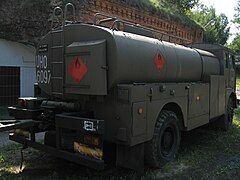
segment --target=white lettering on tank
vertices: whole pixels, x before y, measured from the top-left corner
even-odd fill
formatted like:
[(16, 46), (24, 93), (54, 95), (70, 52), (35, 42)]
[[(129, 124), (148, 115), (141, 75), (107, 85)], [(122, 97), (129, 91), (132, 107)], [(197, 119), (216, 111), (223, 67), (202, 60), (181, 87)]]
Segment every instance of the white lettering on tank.
[(47, 55), (37, 55), (36, 58), (36, 62), (35, 60), (36, 66), (36, 70), (37, 68), (36, 74), (36, 78), (38, 83), (43, 84), (49, 84), (50, 82), (51, 76), (51, 72), (48, 68), (48, 59)]

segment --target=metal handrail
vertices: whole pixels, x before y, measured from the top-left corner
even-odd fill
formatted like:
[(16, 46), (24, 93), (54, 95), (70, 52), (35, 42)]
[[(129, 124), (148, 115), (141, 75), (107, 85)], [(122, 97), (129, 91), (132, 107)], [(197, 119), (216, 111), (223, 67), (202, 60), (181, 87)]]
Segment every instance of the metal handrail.
[(65, 26), (66, 22), (72, 22), (72, 21), (67, 21), (67, 17), (68, 7), (71, 7), (72, 9), (73, 17), (73, 22), (75, 22), (76, 20), (75, 12), (75, 8), (73, 4), (72, 3), (68, 3), (65, 5), (64, 12), (64, 24)]
[[(107, 14), (101, 13), (96, 13), (94, 17), (94, 23), (95, 25), (100, 24), (107, 22), (109, 22), (117, 20), (118, 18)], [(98, 21), (97, 20), (97, 16), (101, 16), (106, 18)]]
[(158, 39), (162, 41), (163, 37), (165, 36), (169, 37), (169, 43), (172, 37), (173, 38), (177, 39), (181, 42), (185, 41), (186, 42), (190, 42), (190, 40), (186, 39), (176, 36), (162, 32), (154, 29), (142, 26), (138, 24), (132, 23), (127, 21), (116, 19), (118, 20), (115, 20), (110, 28), (110, 29), (114, 30), (118, 30), (115, 27), (117, 23), (122, 23), (123, 25), (126, 24), (139, 28), (143, 28), (142, 29), (150, 31), (154, 33), (159, 33), (160, 35), (160, 37)]
[(59, 10), (60, 11), (61, 19), (61, 24), (63, 21), (63, 10), (59, 7), (55, 7), (53, 11), (52, 19), (51, 24), (51, 30), (53, 30), (53, 26), (54, 20), (56, 16), (56, 11)]

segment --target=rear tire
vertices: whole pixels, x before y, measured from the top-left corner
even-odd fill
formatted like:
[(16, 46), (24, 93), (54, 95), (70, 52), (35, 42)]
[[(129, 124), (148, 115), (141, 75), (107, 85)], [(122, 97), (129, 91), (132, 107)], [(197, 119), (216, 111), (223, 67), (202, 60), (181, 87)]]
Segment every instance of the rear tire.
[(154, 132), (154, 134), (152, 140), (146, 143), (145, 146), (145, 162), (152, 167), (158, 167), (158, 168), (162, 166), (168, 162), (173, 160), (175, 157), (179, 147), (181, 137), (180, 132), (179, 120), (178, 119), (175, 113), (171, 111), (163, 110), (160, 114), (155, 125)]
[(56, 147), (56, 131), (49, 131), (45, 133), (44, 140), (44, 144), (52, 147)]

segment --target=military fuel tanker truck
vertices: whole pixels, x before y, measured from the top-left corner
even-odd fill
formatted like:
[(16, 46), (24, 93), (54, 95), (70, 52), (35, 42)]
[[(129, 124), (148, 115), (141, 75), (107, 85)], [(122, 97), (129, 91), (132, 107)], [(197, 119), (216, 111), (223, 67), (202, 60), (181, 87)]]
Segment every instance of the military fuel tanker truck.
[[(36, 74), (38, 86), (36, 97), (19, 98), (17, 106), (9, 107), (9, 114), (15, 118), (13, 126), (5, 125), (2, 130), (16, 129), (10, 133), (9, 138), (14, 141), (20, 143), (25, 147), (32, 147), (62, 158), (96, 169), (103, 169), (108, 159), (114, 159), (117, 166), (137, 169), (146, 164), (153, 167), (159, 167), (174, 159), (180, 145), (181, 132), (188, 131), (206, 124), (210, 123), (225, 130), (231, 125), (233, 117), (233, 111), (236, 106), (234, 56), (232, 52), (223, 46), (212, 44), (193, 44), (188, 47), (160, 40), (163, 34), (156, 38), (157, 31), (137, 25), (103, 14), (97, 14), (94, 23), (85, 23), (66, 20), (66, 12), (59, 26), (53, 21), (52, 30), (43, 37), (39, 43), (36, 53)], [(40, 132), (44, 133), (44, 142), (40, 143), (35, 140), (35, 135)], [(67, 4), (65, 11), (69, 11), (71, 4)], [(54, 15), (57, 11), (62, 12), (61, 8), (55, 8)], [(170, 35), (171, 39), (177, 38)]]

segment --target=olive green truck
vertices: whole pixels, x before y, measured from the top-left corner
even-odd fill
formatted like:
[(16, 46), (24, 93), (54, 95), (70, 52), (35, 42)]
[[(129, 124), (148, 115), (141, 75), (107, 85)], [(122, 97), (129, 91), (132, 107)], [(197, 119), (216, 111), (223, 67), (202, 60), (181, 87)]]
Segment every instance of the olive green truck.
[[(169, 42), (161, 41), (161, 37), (157, 38), (152, 36), (156, 31), (102, 14), (96, 14), (95, 23), (86, 23), (71, 21), (66, 21), (66, 12), (59, 27), (54, 28), (42, 38), (37, 48), (36, 55), (36, 75), (38, 86), (35, 97), (19, 98), (17, 105), (8, 108), (9, 114), (15, 118), (13, 127), (6, 124), (0, 130), (16, 129), (9, 134), (10, 140), (20, 143), (25, 147), (32, 147), (62, 158), (93, 168), (102, 170), (109, 159), (114, 159), (115, 165), (135, 169), (140, 169), (146, 164), (153, 167), (160, 167), (165, 163), (174, 159), (180, 144), (181, 132), (188, 131), (209, 123), (221, 128), (227, 130), (232, 123), (234, 108), (238, 107), (235, 91), (235, 84), (236, 80), (234, 64), (234, 54), (224, 46), (213, 44), (192, 44), (188, 47)], [(44, 133), (44, 142), (40, 143), (35, 140), (35, 135), (40, 132)], [(67, 10), (71, 8), (72, 4), (67, 4)], [(63, 11), (59, 8), (55, 8), (55, 11)], [(104, 27), (106, 23), (111, 27)]]

